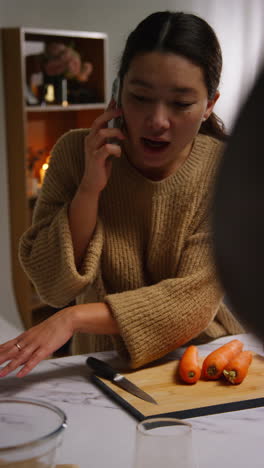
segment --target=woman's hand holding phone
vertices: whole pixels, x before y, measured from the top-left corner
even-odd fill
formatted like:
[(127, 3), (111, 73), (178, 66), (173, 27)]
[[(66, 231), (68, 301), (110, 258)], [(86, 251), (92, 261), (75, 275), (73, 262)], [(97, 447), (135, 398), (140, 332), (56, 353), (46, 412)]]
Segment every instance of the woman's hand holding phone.
[(107, 125), (111, 120), (120, 117), (122, 113), (121, 109), (116, 109), (115, 101), (112, 100), (107, 110), (93, 122), (89, 135), (86, 136), (84, 145), (85, 155), (85, 169), (80, 188), (90, 193), (98, 196), (105, 187), (111, 174), (112, 160), (110, 156), (117, 157), (121, 157), (121, 148), (119, 142), (121, 143), (125, 138), (125, 136), (119, 128), (111, 128)]
[(85, 252), (95, 229), (98, 215), (98, 204), (101, 192), (105, 187), (110, 177), (113, 157), (119, 158), (121, 154), (121, 148), (120, 144), (125, 138), (122, 132), (119, 128), (109, 128), (109, 122), (114, 119), (122, 115), (121, 109), (116, 109), (116, 105), (114, 100), (112, 100), (107, 110), (93, 122), (90, 132), (85, 138), (84, 144), (85, 162), (84, 173), (81, 182), (69, 207), (68, 215), (69, 219), (69, 224), (71, 233), (76, 267), (81, 268), (82, 263)]

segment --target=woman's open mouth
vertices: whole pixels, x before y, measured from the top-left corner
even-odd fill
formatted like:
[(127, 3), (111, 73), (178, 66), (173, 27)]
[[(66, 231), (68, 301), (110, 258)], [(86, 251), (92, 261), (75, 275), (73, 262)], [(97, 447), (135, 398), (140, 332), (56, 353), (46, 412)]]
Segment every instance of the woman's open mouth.
[(142, 137), (141, 140), (143, 144), (145, 149), (156, 152), (159, 152), (165, 150), (169, 146), (170, 142), (162, 140), (158, 140), (146, 138)]

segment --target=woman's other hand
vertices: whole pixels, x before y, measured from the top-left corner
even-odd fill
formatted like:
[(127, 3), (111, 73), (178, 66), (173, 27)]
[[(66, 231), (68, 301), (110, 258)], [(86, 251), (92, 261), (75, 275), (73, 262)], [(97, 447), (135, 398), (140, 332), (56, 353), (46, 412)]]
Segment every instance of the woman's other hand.
[(23, 377), (29, 373), (40, 361), (49, 357), (55, 351), (66, 343), (76, 332), (111, 335), (119, 334), (119, 330), (118, 325), (111, 312), (108, 305), (104, 303), (90, 303), (71, 306), (61, 310), (46, 320), (31, 328), (14, 339), (0, 345), (0, 365), (8, 361), (7, 365), (0, 370), (0, 377), (4, 377), (21, 366), (23, 366), (16, 376)]
[(56, 350), (66, 343), (72, 336), (74, 332), (72, 308), (70, 307), (58, 312), (46, 320), (31, 328), (14, 339), (0, 345), (0, 365), (8, 361), (10, 362), (0, 371), (0, 377), (3, 377), (15, 370), (20, 366), (24, 367), (18, 372), (17, 376), (22, 377), (28, 374), (30, 370), (34, 368), (40, 361), (50, 356)]

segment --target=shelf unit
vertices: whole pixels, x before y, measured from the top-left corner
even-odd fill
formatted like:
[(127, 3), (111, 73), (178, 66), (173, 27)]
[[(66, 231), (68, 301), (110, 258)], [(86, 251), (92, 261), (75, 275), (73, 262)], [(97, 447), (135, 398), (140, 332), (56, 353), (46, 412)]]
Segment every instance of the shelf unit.
[[(2, 28), (3, 68), (5, 99), (8, 170), (10, 225), (11, 241), (12, 275), (14, 292), (19, 312), (26, 327), (30, 327), (55, 311), (42, 303), (28, 278), (24, 272), (18, 260), (18, 246), (20, 237), (30, 225), (35, 198), (28, 195), (27, 184), (28, 149), (32, 147), (34, 151), (43, 148), (50, 150), (61, 135), (71, 129), (76, 128), (87, 128), (106, 106), (107, 93), (106, 89), (107, 81), (107, 61), (108, 39), (106, 33), (27, 28)], [(83, 61), (92, 62), (93, 70), (86, 85), (92, 89), (96, 98), (91, 102), (69, 104), (65, 107), (60, 104), (47, 104), (42, 102), (35, 105), (29, 105), (27, 93), (28, 75), (27, 50), (30, 43), (39, 45), (54, 41), (69, 45), (74, 44), (74, 49), (78, 51)]]

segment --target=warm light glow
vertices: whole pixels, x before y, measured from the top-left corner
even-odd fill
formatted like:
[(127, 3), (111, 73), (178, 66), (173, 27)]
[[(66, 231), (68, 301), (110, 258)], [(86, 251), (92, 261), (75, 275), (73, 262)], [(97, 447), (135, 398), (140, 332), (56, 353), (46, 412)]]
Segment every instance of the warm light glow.
[(45, 175), (47, 168), (48, 170), (49, 165), (48, 163), (44, 163), (41, 168), (39, 173), (40, 175), (40, 183), (42, 186), (43, 182)]

